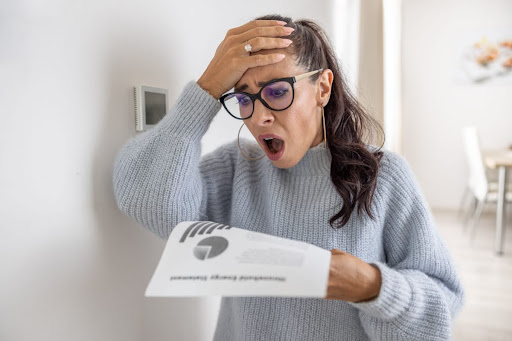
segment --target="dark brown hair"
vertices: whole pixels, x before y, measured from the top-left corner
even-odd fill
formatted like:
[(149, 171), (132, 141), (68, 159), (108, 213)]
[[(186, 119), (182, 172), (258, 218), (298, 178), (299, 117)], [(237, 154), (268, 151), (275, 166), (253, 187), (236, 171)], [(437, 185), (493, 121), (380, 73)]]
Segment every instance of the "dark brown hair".
[[(372, 151), (367, 147), (376, 133), (384, 135), (382, 128), (379, 124), (356, 99), (349, 91), (340, 66), (329, 39), (323, 29), (313, 21), (304, 19), (294, 21), (289, 17), (274, 14), (260, 17), (255, 20), (279, 20), (287, 22), (287, 26), (296, 29), (287, 37), (294, 42), (290, 46), (291, 53), (296, 59), (298, 65), (309, 71), (321, 68), (331, 70), (334, 76), (329, 103), (324, 108), (327, 144), (332, 156), (331, 173), (331, 179), (343, 201), (343, 205), (339, 212), (329, 219), (330, 226), (338, 228), (345, 225), (356, 207), (359, 215), (365, 210), (372, 219), (374, 218), (370, 210), (370, 206), (375, 191), (380, 160), (383, 154), (381, 150), (382, 145)], [(312, 83), (319, 78), (319, 74), (310, 77)]]

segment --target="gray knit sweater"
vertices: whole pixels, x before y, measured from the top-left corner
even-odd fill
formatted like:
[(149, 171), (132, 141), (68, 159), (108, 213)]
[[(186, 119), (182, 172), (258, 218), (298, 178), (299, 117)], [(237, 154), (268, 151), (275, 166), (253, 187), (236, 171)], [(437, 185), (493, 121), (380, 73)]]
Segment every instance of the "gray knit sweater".
[(339, 211), (342, 201), (330, 179), (331, 153), (320, 145), (309, 150), (297, 165), (289, 169), (280, 169), (274, 166), (267, 157), (257, 161), (248, 161), (239, 153), (236, 140), (201, 158), (201, 140), (221, 104), (192, 80), (185, 87), (168, 115), (154, 128), (131, 139), (120, 151), (116, 160), (113, 179), (114, 191), (119, 208), (161, 238), (167, 239), (172, 229), (181, 221), (208, 220), (313, 244), (326, 250), (337, 248), (378, 266), (383, 277), (380, 295), (372, 301), (359, 303), (313, 298), (255, 297), (223, 297), (215, 337), (216, 341), (243, 340), (445, 340), (450, 338), (452, 320), (462, 306), (464, 294), (447, 247), (438, 232), (426, 202), (406, 160), (394, 153), (385, 150), (371, 209), (375, 220), (353, 213), (347, 225), (340, 229), (333, 229), (328, 222), (329, 218)]

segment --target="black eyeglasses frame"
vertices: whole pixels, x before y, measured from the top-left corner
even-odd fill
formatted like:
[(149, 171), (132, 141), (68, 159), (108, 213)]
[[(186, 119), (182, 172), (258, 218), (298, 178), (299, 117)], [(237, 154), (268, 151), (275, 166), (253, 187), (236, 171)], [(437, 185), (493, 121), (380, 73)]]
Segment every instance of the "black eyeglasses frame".
[[(323, 68), (315, 70), (292, 77), (288, 77), (275, 79), (263, 84), (258, 93), (252, 94), (242, 91), (237, 91), (224, 94), (218, 99), (228, 113), (232, 117), (239, 120), (244, 120), (248, 119), (252, 116), (254, 112), (255, 104), (256, 99), (260, 100), (263, 105), (267, 108), (274, 111), (283, 111), (289, 108), (293, 103), (295, 90), (293, 84), (303, 79), (311, 76), (315, 74), (324, 70)], [(292, 99), (290, 103), (286, 108), (280, 109), (275, 109), (269, 106), (266, 102), (261, 96), (262, 90), (267, 86), (276, 82), (281, 82), (279, 81), (284, 81), (289, 83), (292, 88)], [(235, 94), (242, 94), (246, 95), (251, 99), (252, 103), (252, 110), (251, 114), (244, 118), (237, 117), (230, 113), (224, 101), (227, 97)]]

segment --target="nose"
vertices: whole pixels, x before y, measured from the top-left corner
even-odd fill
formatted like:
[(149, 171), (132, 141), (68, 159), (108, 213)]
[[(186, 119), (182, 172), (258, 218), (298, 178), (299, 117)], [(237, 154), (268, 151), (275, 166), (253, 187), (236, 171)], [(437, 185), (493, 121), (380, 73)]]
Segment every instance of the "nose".
[(256, 100), (254, 106), (254, 111), (252, 117), (250, 118), (253, 123), (259, 126), (266, 126), (271, 125), (274, 121), (274, 115), (271, 110), (264, 106), (262, 102), (260, 100)]

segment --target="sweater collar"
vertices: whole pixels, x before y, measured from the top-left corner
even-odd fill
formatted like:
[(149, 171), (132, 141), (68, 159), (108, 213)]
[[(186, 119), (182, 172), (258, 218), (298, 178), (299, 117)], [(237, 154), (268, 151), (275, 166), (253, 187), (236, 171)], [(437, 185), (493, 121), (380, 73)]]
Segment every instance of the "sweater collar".
[[(293, 167), (285, 169), (279, 169), (280, 172), (296, 175), (329, 175), (331, 166), (331, 154), (329, 148), (325, 149), (323, 142), (318, 145), (309, 149), (300, 161)], [(271, 161), (267, 159), (268, 163)]]

